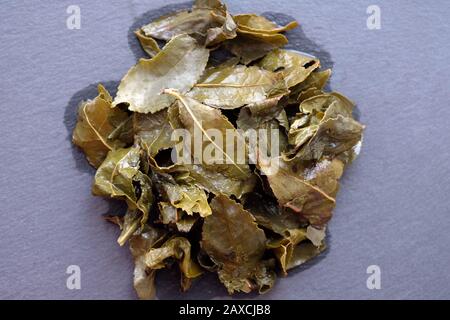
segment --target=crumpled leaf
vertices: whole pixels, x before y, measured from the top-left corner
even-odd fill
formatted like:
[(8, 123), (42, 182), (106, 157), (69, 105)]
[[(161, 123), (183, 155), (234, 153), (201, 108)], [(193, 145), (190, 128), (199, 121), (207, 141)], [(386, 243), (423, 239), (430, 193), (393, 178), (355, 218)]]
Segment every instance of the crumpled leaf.
[(241, 108), (237, 121), (238, 127), (244, 130), (257, 129), (261, 127), (263, 123), (267, 122), (273, 119), (276, 119), (284, 109), (285, 104), (279, 102), (284, 96), (284, 94), (280, 94), (257, 103), (253, 103)]
[(226, 63), (217, 67), (207, 69), (202, 77), (192, 90), (188, 94), (188, 96), (208, 105), (218, 108), (227, 109), (234, 109), (249, 104), (261, 102), (268, 98), (273, 90), (280, 91), (280, 82), (283, 86), (284, 83), (280, 77), (269, 71), (263, 70), (256, 66), (247, 67), (242, 65), (230, 65)]
[(296, 21), (294, 21), (283, 27), (281, 27), (261, 16), (251, 14), (235, 15), (235, 20), (238, 25), (238, 36), (231, 40), (225, 42), (225, 46), (231, 53), (240, 58), (241, 63), (246, 65), (254, 61), (263, 57), (272, 50), (282, 47), (288, 43), (288, 39), (280, 33), (294, 28), (298, 25)]
[(158, 203), (159, 213), (159, 220), (156, 222), (168, 225), (175, 226), (178, 231), (183, 233), (187, 233), (191, 231), (195, 224), (199, 219), (199, 215), (196, 214), (190, 215), (178, 208), (167, 202), (162, 201)]
[(139, 141), (140, 146), (145, 150), (148, 156), (153, 157), (157, 155), (159, 151), (171, 148), (175, 145), (176, 141), (172, 141), (171, 137), (173, 130), (168, 120), (167, 108), (152, 114), (147, 114), (135, 113), (133, 117), (133, 124), (135, 135), (135, 139)]
[(274, 258), (269, 260), (262, 260), (259, 264), (256, 270), (254, 277), (258, 291), (261, 294), (268, 292), (274, 286), (276, 278), (275, 266), (275, 262)]
[(319, 159), (322, 155), (339, 154), (350, 149), (354, 146), (361, 140), (364, 127), (356, 121), (350, 118), (339, 115), (335, 118), (327, 119), (322, 122), (314, 136), (311, 139), (296, 156), (296, 158), (308, 160), (311, 159)]
[(194, 226), (199, 219), (199, 216), (197, 215), (191, 216), (187, 215), (183, 215), (175, 224), (178, 231), (183, 233), (187, 233), (191, 231)]
[(105, 88), (99, 84), (98, 89), (99, 95), (93, 100), (89, 100), (81, 103), (79, 107), (78, 116), (78, 121), (73, 133), (73, 143), (81, 148), (84, 152), (90, 164), (96, 168), (102, 163), (109, 151), (125, 146), (125, 143), (119, 139), (110, 139), (109, 136), (118, 126), (129, 118), (127, 113), (117, 108), (111, 109), (111, 97)]
[[(245, 164), (245, 158), (239, 159), (239, 152), (235, 152), (234, 156), (229, 154), (229, 149), (236, 147), (235, 142), (241, 141), (241, 145), (245, 150), (245, 140), (237, 134), (230, 139), (227, 136), (227, 130), (233, 131), (236, 129), (219, 110), (202, 104), (194, 99), (184, 96), (173, 90), (166, 90), (166, 93), (173, 95), (178, 99), (178, 104), (172, 106), (170, 111), (171, 115), (170, 119), (172, 126), (184, 128), (190, 132), (194, 151), (190, 153), (193, 156), (194, 160), (198, 160), (195, 151), (200, 151), (204, 161), (195, 161), (190, 164), (182, 164), (196, 183), (210, 192), (217, 194), (222, 193), (239, 197), (244, 193), (252, 189), (255, 183), (255, 179), (247, 164)], [(218, 145), (206, 130), (214, 129), (219, 136), (214, 138), (221, 138), (224, 144)], [(203, 134), (203, 145), (195, 147), (195, 137), (199, 134)], [(221, 159), (221, 163), (217, 161), (209, 163), (209, 159)], [(204, 150), (213, 150), (209, 156)], [(247, 157), (244, 151), (243, 157)]]
[(352, 118), (352, 113), (353, 105), (348, 99), (337, 93), (319, 95), (303, 101), (300, 105), (301, 112), (291, 126), (289, 133), (289, 143), (294, 146), (284, 154), (284, 159), (288, 161), (293, 159), (310, 160), (319, 159), (323, 156), (332, 155), (338, 155), (354, 147), (362, 138), (362, 134), (364, 127)]
[(156, 56), (151, 59), (140, 59), (137, 65), (131, 68), (122, 80), (118, 89), (117, 95), (114, 101), (114, 106), (123, 103), (129, 104), (129, 110), (141, 113), (154, 113), (166, 108), (172, 103), (174, 99), (167, 95), (160, 94), (163, 89), (170, 88), (178, 89), (182, 92), (188, 91), (195, 84), (202, 74), (207, 63), (209, 55), (209, 50), (200, 46), (193, 38), (187, 35), (180, 35), (173, 38)]
[(154, 298), (156, 293), (156, 289), (154, 281), (155, 279), (156, 270), (148, 269), (145, 263), (145, 253), (160, 243), (167, 233), (162, 230), (146, 226), (146, 228), (138, 235), (133, 236), (129, 241), (130, 250), (134, 258), (135, 263), (134, 274), (134, 287), (139, 298), (145, 300), (149, 300)]
[(117, 240), (118, 244), (122, 247), (134, 234), (139, 233), (138, 230), (141, 224), (142, 216), (142, 214), (136, 210), (131, 210), (129, 209), (123, 218), (122, 221), (121, 225), (119, 225), (121, 232)]
[(259, 226), (263, 227), (268, 230), (270, 230), (277, 234), (284, 237), (289, 236), (289, 230), (299, 229), (302, 225), (299, 215), (292, 212), (291, 211), (281, 210), (275, 199), (256, 193), (251, 193), (245, 199), (244, 204), (244, 208), (252, 214), (256, 220)]
[(289, 103), (293, 104), (296, 103), (300, 103), (305, 100), (309, 98), (323, 93), (321, 90), (324, 88), (332, 73), (331, 69), (327, 69), (323, 71), (315, 71), (311, 73), (305, 80), (292, 88), (290, 94)]
[[(301, 218), (308, 222), (312, 225), (320, 228), (326, 224), (331, 217), (333, 209), (335, 205), (335, 199), (319, 188), (300, 178), (285, 168), (280, 166), (276, 171), (267, 176), (270, 186), (280, 205), (290, 209), (299, 214)], [(272, 169), (260, 161), (259, 165), (262, 172), (267, 174)]]
[[(256, 182), (256, 178), (249, 169), (245, 169), (244, 174), (237, 172), (228, 170), (222, 167), (222, 165), (208, 166), (192, 164), (183, 166), (189, 171), (190, 176), (196, 181), (196, 184), (208, 191), (217, 195), (221, 193), (228, 196), (234, 196), (239, 200), (243, 195), (252, 191)], [(217, 171), (213, 169), (217, 167)], [(223, 166), (229, 166), (228, 164)]]
[(142, 27), (142, 32), (147, 36), (163, 40), (169, 40), (176, 36), (183, 34), (189, 34), (202, 40), (206, 46), (211, 46), (221, 42), (227, 39), (231, 39), (236, 37), (236, 25), (232, 17), (228, 12), (225, 5), (221, 2), (217, 0), (198, 0), (194, 2), (192, 10), (178, 12), (164, 16)]
[(313, 241), (320, 248), (323, 244), (321, 236), (321, 230), (309, 226), (305, 229), (298, 214), (289, 210), (284, 210), (277, 205), (272, 199), (254, 193), (245, 199), (245, 208), (253, 214), (258, 224), (268, 230), (272, 231), (277, 236), (272, 236), (268, 241), (267, 248), (273, 251), (277, 259), (283, 273), (286, 274), (294, 260), (294, 253), (299, 243), (304, 242), (308, 240)]
[(175, 224), (181, 217), (181, 210), (179, 210), (171, 204), (167, 202), (163, 201), (162, 201), (158, 203), (158, 205), (160, 214), (159, 218), (159, 222), (165, 224)]
[(318, 255), (326, 249), (326, 244), (324, 243), (318, 247), (313, 244), (309, 242), (302, 242), (295, 246), (286, 265), (286, 270), (289, 270), (293, 268), (301, 265)]
[(288, 229), (283, 236), (278, 238), (269, 240), (267, 244), (267, 248), (272, 250), (278, 261), (281, 268), (282, 273), (287, 276), (287, 271), (289, 270), (289, 266), (292, 260), (294, 250), (297, 245), (302, 242), (306, 240), (306, 230), (303, 228), (298, 228), (296, 229)]
[(96, 172), (95, 179), (92, 191), (94, 195), (104, 196), (114, 198), (124, 199), (127, 203), (130, 210), (138, 210), (141, 214), (140, 221), (142, 226), (147, 220), (150, 206), (153, 201), (150, 178), (139, 170), (140, 166), (140, 148), (136, 146), (130, 148), (113, 150), (109, 152), (105, 160)]
[(155, 183), (159, 191), (161, 197), (169, 202), (175, 208), (181, 209), (191, 216), (194, 212), (199, 213), (200, 217), (205, 217), (211, 214), (211, 209), (208, 203), (206, 193), (201, 189), (192, 183), (194, 182), (192, 181), (187, 182), (185, 178), (183, 182), (178, 182), (171, 176), (167, 174), (159, 173), (154, 180)]
[(146, 36), (141, 29), (135, 31), (135, 34), (138, 39), (143, 50), (151, 57), (153, 57), (158, 54), (161, 50), (159, 47), (158, 43), (151, 37), (150, 36)]
[(265, 56), (259, 64), (263, 68), (270, 71), (281, 73), (289, 88), (293, 87), (304, 81), (311, 73), (313, 71), (320, 66), (320, 60), (299, 53), (294, 51), (280, 49), (276, 49)]
[(298, 25), (297, 21), (293, 21), (284, 26), (279, 26), (275, 23), (262, 16), (254, 14), (240, 14), (238, 15), (234, 15), (233, 17), (240, 30), (242, 30), (257, 33), (263, 33), (274, 34), (286, 31), (291, 30), (297, 27)]
[(319, 247), (322, 245), (323, 241), (325, 238), (325, 227), (321, 229), (317, 229), (311, 226), (308, 226), (306, 230), (306, 236), (311, 242), (314, 246)]
[(320, 188), (324, 192), (333, 198), (336, 197), (339, 188), (339, 184), (338, 182), (342, 175), (345, 166), (344, 162), (337, 158), (332, 159), (322, 158), (321, 160), (310, 162), (300, 162), (291, 164), (290, 170), (299, 177), (305, 180), (309, 183)]
[(219, 195), (211, 201), (211, 207), (214, 213), (205, 219), (202, 232), (202, 247), (212, 260), (218, 265), (219, 269), (218, 273), (220, 281), (226, 286), (230, 294), (236, 291), (250, 292), (254, 286), (253, 282), (260, 260), (264, 254), (266, 238), (264, 232), (257, 226), (252, 215), (239, 204), (223, 195)]
[(165, 268), (170, 257), (177, 260), (182, 276), (182, 283), (184, 278), (193, 279), (199, 276), (203, 273), (200, 267), (191, 259), (191, 244), (185, 237), (174, 237), (166, 241), (160, 248), (151, 248), (145, 255), (144, 260), (147, 267), (154, 270)]

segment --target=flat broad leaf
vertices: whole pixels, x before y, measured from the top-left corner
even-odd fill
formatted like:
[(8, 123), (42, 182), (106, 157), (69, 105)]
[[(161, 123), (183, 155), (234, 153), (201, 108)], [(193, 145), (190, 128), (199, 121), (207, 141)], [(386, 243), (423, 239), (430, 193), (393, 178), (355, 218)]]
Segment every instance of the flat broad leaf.
[(247, 30), (243, 30), (238, 28), (237, 30), (238, 34), (248, 38), (251, 39), (271, 44), (276, 47), (281, 47), (287, 44), (288, 40), (283, 34), (275, 33), (274, 34), (266, 33), (255, 32)]
[(291, 167), (290, 168), (294, 174), (305, 180), (309, 183), (319, 188), (328, 195), (335, 198), (339, 189), (339, 184), (338, 182), (342, 175), (345, 167), (345, 163), (338, 158), (329, 159), (327, 158), (323, 158), (317, 161), (309, 161), (291, 162)]
[(192, 90), (188, 94), (188, 96), (208, 105), (224, 109), (234, 109), (249, 104), (261, 102), (268, 98), (274, 89), (279, 88), (281, 80), (275, 73), (265, 70), (263, 70), (256, 66), (247, 67), (242, 65), (231, 65), (226, 64), (207, 69), (202, 77)]
[(123, 103), (128, 105), (129, 110), (141, 113), (154, 113), (166, 108), (172, 103), (174, 99), (167, 95), (161, 95), (162, 90), (168, 88), (173, 88), (183, 92), (190, 90), (202, 74), (207, 63), (209, 55), (209, 50), (201, 46), (191, 37), (187, 35), (181, 35), (172, 39), (156, 56), (151, 59), (141, 59), (136, 66), (132, 67), (125, 76), (120, 83), (116, 97), (114, 101), (114, 106)]

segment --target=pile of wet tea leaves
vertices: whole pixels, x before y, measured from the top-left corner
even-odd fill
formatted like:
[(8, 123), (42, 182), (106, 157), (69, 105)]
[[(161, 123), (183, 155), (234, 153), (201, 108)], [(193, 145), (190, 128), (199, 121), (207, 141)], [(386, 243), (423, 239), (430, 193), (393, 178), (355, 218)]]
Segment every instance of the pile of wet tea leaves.
[[(128, 243), (135, 262), (134, 285), (139, 297), (147, 300), (155, 295), (154, 279), (158, 270), (173, 266), (178, 267), (181, 275), (181, 290), (187, 290), (194, 279), (206, 272), (215, 272), (229, 293), (258, 291), (262, 293), (273, 287), (277, 275), (286, 275), (289, 270), (304, 263), (325, 250), (325, 228), (331, 217), (339, 185), (338, 181), (347, 165), (358, 155), (364, 127), (351, 116), (354, 104), (340, 93), (323, 91), (332, 70), (320, 70), (320, 60), (306, 54), (282, 49), (289, 41), (283, 33), (298, 26), (297, 21), (281, 26), (261, 16), (253, 14), (231, 15), (224, 4), (217, 0), (196, 0), (191, 10), (176, 12), (153, 21), (136, 31), (136, 35), (149, 58), (139, 60), (122, 79), (114, 98), (99, 84), (97, 97), (80, 103), (77, 126), (73, 133), (73, 142), (83, 150), (90, 164), (97, 169), (92, 194), (125, 201), (128, 207), (126, 215), (108, 216), (108, 220), (117, 224), (122, 229), (118, 242), (121, 246)], [(228, 53), (220, 64), (210, 56), (217, 52)]]

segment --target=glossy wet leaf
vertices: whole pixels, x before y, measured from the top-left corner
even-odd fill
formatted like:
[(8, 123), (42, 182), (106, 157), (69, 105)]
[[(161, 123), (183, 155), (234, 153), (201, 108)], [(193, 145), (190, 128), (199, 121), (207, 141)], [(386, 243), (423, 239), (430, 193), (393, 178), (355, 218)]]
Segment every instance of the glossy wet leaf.
[(141, 59), (138, 64), (131, 68), (122, 80), (118, 89), (117, 95), (114, 101), (115, 106), (121, 103), (125, 103), (129, 106), (129, 110), (141, 113), (154, 113), (166, 108), (172, 103), (174, 99), (167, 95), (161, 95), (162, 89), (171, 88), (177, 89), (183, 92), (190, 90), (202, 74), (207, 63), (210, 51), (199, 45), (195, 39), (187, 35), (181, 35), (172, 39), (156, 56), (151, 59)]
[(286, 265), (286, 270), (289, 270), (293, 268), (297, 267), (305, 263), (318, 255), (326, 249), (326, 245), (324, 244), (317, 248), (314, 244), (308, 242), (303, 242), (295, 246)]
[(141, 214), (139, 223), (144, 224), (148, 217), (150, 205), (153, 203), (153, 197), (150, 178), (140, 171), (140, 147), (132, 147), (127, 149), (119, 149), (109, 152), (107, 157), (97, 171), (95, 177), (94, 185), (92, 190), (94, 195), (99, 195), (107, 197), (122, 199), (126, 201), (130, 210), (138, 210)]
[(268, 98), (260, 102), (250, 104), (242, 108), (241, 109), (238, 117), (237, 122), (238, 127), (244, 130), (255, 129), (260, 128), (264, 123), (277, 118), (284, 109), (285, 104), (280, 102), (284, 95), (283, 94)]
[(282, 74), (289, 88), (293, 87), (304, 81), (311, 73), (313, 71), (320, 66), (319, 60), (293, 51), (278, 49), (266, 55), (259, 64), (264, 69), (275, 72), (277, 71)]
[(155, 157), (160, 150), (169, 149), (175, 145), (175, 141), (172, 141), (171, 137), (173, 130), (168, 120), (167, 108), (153, 114), (149, 113), (147, 114), (135, 113), (133, 119), (133, 123), (135, 138), (150, 157)]
[(259, 59), (263, 57), (268, 53), (273, 50), (281, 47), (285, 45), (284, 39), (280, 42), (269, 42), (263, 41), (266, 39), (256, 39), (248, 37), (240, 33), (237, 37), (224, 43), (224, 47), (228, 50), (234, 55), (239, 58), (242, 64), (247, 65), (254, 61)]
[(157, 245), (164, 237), (166, 233), (162, 230), (150, 227), (146, 227), (139, 235), (135, 235), (130, 239), (129, 244), (130, 250), (134, 259), (135, 264), (133, 284), (137, 294), (140, 299), (148, 300), (154, 298), (156, 293), (155, 278), (156, 270), (148, 269), (145, 263), (145, 254), (152, 248)]
[[(206, 194), (204, 190), (195, 185), (193, 180), (187, 181), (176, 181), (171, 175), (165, 174), (158, 174), (154, 181), (156, 184), (161, 197), (174, 207), (182, 210), (191, 216), (195, 213), (198, 213), (201, 217), (205, 217), (211, 214), (211, 209), (208, 203)], [(165, 213), (166, 212), (171, 208), (165, 208)], [(175, 220), (176, 223), (178, 220)]]
[(220, 280), (227, 288), (229, 293), (240, 291), (247, 292), (251, 291), (253, 287), (252, 283), (260, 260), (264, 254), (266, 238), (263, 231), (257, 225), (252, 215), (239, 204), (230, 199), (222, 195), (214, 198), (211, 203), (213, 214), (205, 219), (202, 232), (202, 247), (209, 256), (219, 267), (218, 275)]
[(292, 146), (289, 150), (285, 152), (284, 159), (289, 160), (295, 159), (308, 160), (318, 160), (323, 156), (334, 155), (338, 155), (351, 149), (362, 139), (362, 134), (364, 127), (352, 118), (353, 103), (343, 96), (337, 93), (331, 93), (329, 94), (322, 94), (308, 99), (302, 102), (299, 107), (300, 111), (293, 122), (289, 131), (289, 142)]
[[(297, 213), (303, 220), (308, 222), (312, 225), (320, 228), (326, 224), (331, 217), (333, 209), (335, 205), (335, 199), (326, 193), (318, 187), (299, 177), (285, 168), (281, 166), (273, 173), (267, 176), (271, 188), (280, 205)], [(269, 173), (270, 167), (263, 163), (259, 163), (262, 172)]]
[(183, 34), (189, 34), (200, 39), (208, 46), (214, 45), (228, 39), (236, 38), (236, 25), (232, 17), (228, 12), (225, 5), (219, 1), (210, 1), (196, 0), (192, 9), (188, 11), (182, 11), (164, 16), (142, 27), (142, 31), (146, 36), (164, 40), (169, 40), (176, 36)]
[(297, 229), (301, 227), (300, 217), (295, 213), (282, 210), (275, 199), (255, 193), (252, 193), (245, 199), (244, 206), (255, 218), (259, 226), (261, 226), (278, 234), (281, 236), (289, 236), (289, 230)]
[(267, 99), (271, 94), (272, 90), (279, 90), (281, 78), (272, 72), (263, 70), (256, 66), (247, 67), (242, 65), (231, 65), (225, 64), (213, 68), (207, 69), (202, 77), (192, 90), (188, 94), (188, 96), (208, 105), (224, 109), (234, 109), (249, 104), (261, 102)]
[[(167, 91), (167, 93), (175, 96), (178, 100), (178, 104), (173, 106), (171, 122), (173, 126), (183, 128), (189, 131), (192, 139), (190, 145), (193, 151), (189, 153), (193, 156), (192, 162), (185, 165), (185, 167), (197, 184), (209, 191), (217, 194), (222, 193), (229, 195), (234, 195), (240, 197), (245, 191), (253, 189), (254, 179), (253, 175), (245, 161), (246, 153), (245, 151), (246, 147), (244, 138), (237, 133), (230, 135), (229, 132), (233, 133), (236, 129), (219, 110), (202, 104), (196, 100), (173, 91)], [(195, 137), (199, 135), (203, 138), (203, 142), (195, 148), (196, 143)], [(236, 146), (240, 146), (240, 152), (234, 152)], [(215, 134), (213, 139), (209, 130), (214, 130)], [(222, 143), (215, 142), (216, 139), (221, 140)], [(199, 160), (201, 156), (202, 161)]]
[(175, 259), (178, 263), (181, 272), (184, 277), (191, 279), (198, 277), (203, 273), (199, 265), (191, 258), (191, 244), (185, 237), (173, 237), (164, 243), (161, 247), (153, 248), (146, 252), (144, 259), (146, 266), (151, 269), (154, 270), (165, 268), (170, 258)]
[(117, 108), (111, 109), (111, 98), (109, 94), (103, 86), (99, 84), (98, 89), (99, 95), (93, 100), (89, 100), (81, 103), (78, 112), (78, 121), (73, 133), (72, 139), (74, 144), (78, 146), (82, 149), (91, 165), (97, 168), (102, 163), (109, 151), (122, 147), (126, 144), (119, 139), (109, 139), (110, 134), (115, 131), (117, 127), (128, 119), (127, 113)]
[(302, 82), (295, 86), (291, 89), (290, 98), (290, 103), (299, 103), (306, 99), (322, 93), (322, 89), (324, 88), (332, 73), (331, 68), (323, 71), (317, 71), (313, 72)]
[(297, 27), (298, 25), (297, 21), (293, 21), (284, 26), (280, 26), (264, 17), (254, 14), (241, 14), (233, 16), (233, 17), (240, 30), (243, 30), (253, 32), (266, 33), (273, 34), (291, 30)]
[(136, 36), (139, 41), (142, 48), (150, 57), (153, 57), (161, 51), (161, 50), (158, 44), (152, 37), (148, 36), (145, 35), (142, 30), (136, 30), (135, 33)]

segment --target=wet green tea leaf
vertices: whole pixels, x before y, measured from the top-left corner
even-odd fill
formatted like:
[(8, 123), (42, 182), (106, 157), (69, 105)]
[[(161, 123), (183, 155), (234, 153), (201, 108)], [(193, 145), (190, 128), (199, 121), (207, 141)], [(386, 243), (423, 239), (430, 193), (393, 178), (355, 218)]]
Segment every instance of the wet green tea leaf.
[(166, 108), (173, 102), (173, 98), (167, 95), (161, 95), (162, 90), (168, 88), (173, 88), (184, 92), (190, 90), (202, 74), (207, 63), (209, 55), (209, 50), (200, 46), (195, 39), (187, 35), (181, 35), (172, 39), (156, 56), (151, 59), (141, 59), (136, 66), (132, 67), (125, 76), (120, 83), (116, 97), (114, 101), (114, 106), (123, 103), (128, 105), (129, 110), (141, 113), (153, 113)]

